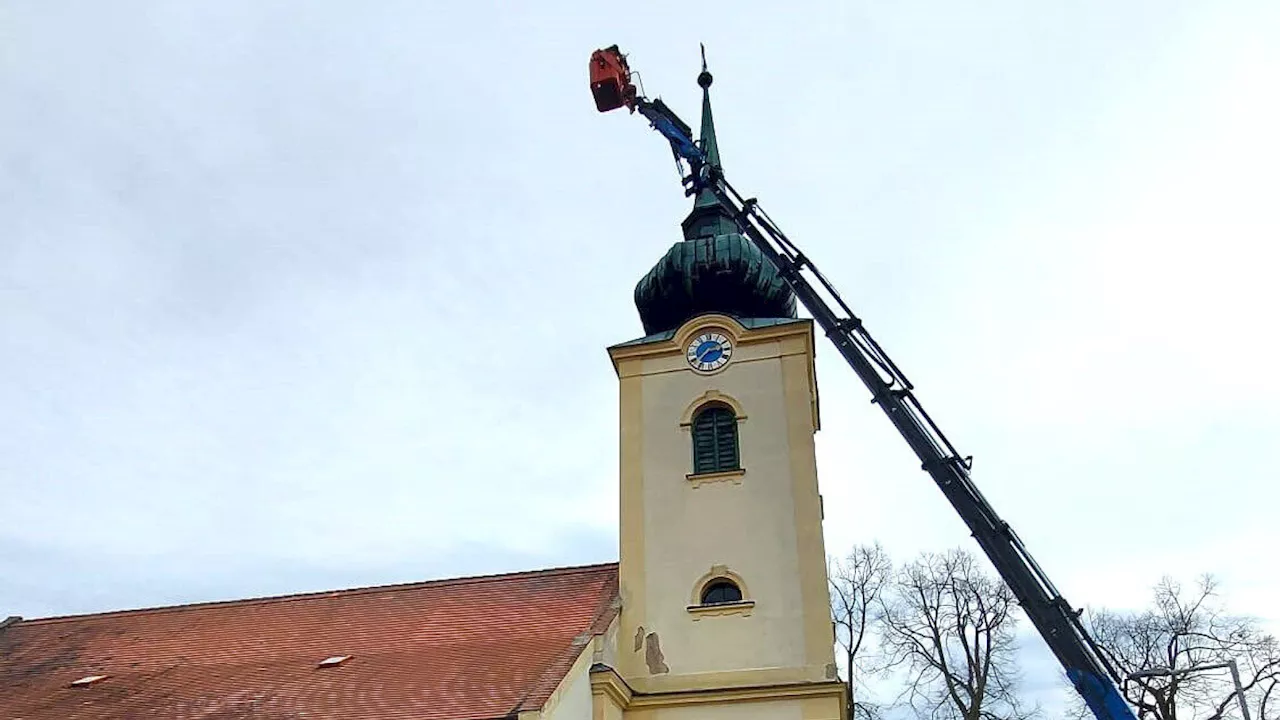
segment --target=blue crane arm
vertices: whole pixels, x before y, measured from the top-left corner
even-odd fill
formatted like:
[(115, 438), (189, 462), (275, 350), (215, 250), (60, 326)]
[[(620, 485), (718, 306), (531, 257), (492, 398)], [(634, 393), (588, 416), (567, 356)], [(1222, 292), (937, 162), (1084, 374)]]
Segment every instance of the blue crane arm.
[(684, 180), (687, 195), (694, 194), (708, 182), (708, 167), (705, 161), (705, 155), (693, 140), (691, 128), (659, 99), (651, 101), (639, 97), (636, 102), (636, 109), (651, 123), (652, 127), (667, 139), (678, 163), (682, 161), (689, 164), (690, 169)]
[(768, 258), (873, 396), (872, 402), (880, 406), (973, 534), (976, 541), (1018, 600), (1025, 613), (1064, 668), (1065, 673), (1098, 720), (1137, 720), (1118, 689), (1119, 676), (1080, 621), (1079, 615), (1061, 595), (1010, 526), (1001, 519), (970, 478), (972, 457), (962, 458), (915, 397), (914, 388), (814, 264), (781, 231), (759, 207), (755, 199), (745, 199), (729, 185), (718, 167), (707, 164), (705, 155), (693, 140), (690, 128), (659, 100), (651, 102), (640, 97), (635, 106), (669, 142), (676, 158), (689, 164), (686, 195), (708, 187), (722, 206), (730, 213), (739, 229)]

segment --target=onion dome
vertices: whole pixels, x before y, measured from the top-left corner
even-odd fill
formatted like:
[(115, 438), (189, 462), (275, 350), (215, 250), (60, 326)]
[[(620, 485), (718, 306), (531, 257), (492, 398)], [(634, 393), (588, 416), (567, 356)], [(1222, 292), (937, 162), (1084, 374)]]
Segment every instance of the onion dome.
[[(741, 319), (792, 318), (797, 317), (795, 296), (775, 268), (751, 241), (740, 234), (732, 217), (705, 188), (697, 194), (692, 210), (682, 223), (684, 241), (675, 243), (635, 287), (635, 301), (646, 334), (662, 333), (678, 327), (690, 318), (706, 313), (721, 313)], [(703, 91), (700, 144), (709, 164), (721, 166), (709, 95), (712, 75), (707, 71), (704, 54), (703, 68), (697, 80)]]

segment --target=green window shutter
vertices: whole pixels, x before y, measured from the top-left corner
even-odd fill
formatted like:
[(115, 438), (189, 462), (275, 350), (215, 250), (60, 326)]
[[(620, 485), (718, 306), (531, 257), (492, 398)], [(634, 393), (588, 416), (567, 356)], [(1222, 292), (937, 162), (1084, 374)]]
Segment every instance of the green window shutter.
[(716, 413), (715, 423), (716, 431), (716, 461), (717, 469), (721, 470), (736, 469), (738, 465), (738, 446), (736, 434), (736, 418), (728, 410)]
[(737, 419), (732, 411), (720, 406), (713, 406), (700, 411), (695, 417), (693, 424), (693, 439), (694, 473), (705, 473), (736, 469), (739, 465), (739, 454), (737, 432)]

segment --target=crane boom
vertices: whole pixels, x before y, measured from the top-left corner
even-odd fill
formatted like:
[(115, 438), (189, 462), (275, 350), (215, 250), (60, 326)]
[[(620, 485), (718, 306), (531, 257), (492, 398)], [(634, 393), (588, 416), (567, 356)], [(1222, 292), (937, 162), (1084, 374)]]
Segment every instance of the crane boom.
[[(625, 61), (615, 45), (592, 55), (592, 88), (601, 112), (625, 105), (633, 112), (639, 111), (669, 142), (678, 162), (688, 163), (689, 170), (683, 179), (687, 196), (707, 188), (733, 219), (738, 228), (774, 266), (872, 395), (872, 402), (880, 407), (970, 530), (978, 544), (1018, 600), (1025, 613), (1063, 667), (1066, 674), (1098, 720), (1137, 720), (1116, 685), (1121, 680), (1080, 621), (1080, 614), (1061, 595), (1009, 524), (1002, 520), (971, 479), (972, 457), (962, 457), (916, 398), (913, 386), (814, 264), (770, 219), (754, 198), (744, 198), (728, 183), (718, 165), (710, 164), (685, 123), (660, 100), (649, 101), (634, 91)], [(618, 104), (602, 100), (597, 87), (608, 87), (613, 81), (620, 91)]]

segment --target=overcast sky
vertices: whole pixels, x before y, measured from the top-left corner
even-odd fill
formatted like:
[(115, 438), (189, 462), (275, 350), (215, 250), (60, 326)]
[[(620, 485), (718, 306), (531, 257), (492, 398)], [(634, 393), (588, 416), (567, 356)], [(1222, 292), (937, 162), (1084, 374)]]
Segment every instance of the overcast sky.
[[(1280, 423), (1275, 324), (1280, 231), (1280, 3), (1258, 2), (713, 3), (133, 2), (4, 1), (0, 13), (0, 615), (42, 616), (611, 560), (616, 559), (617, 387), (605, 347), (642, 335), (631, 288), (675, 240), (687, 208), (666, 143), (637, 116), (596, 113), (586, 83), (590, 51), (619, 42), (645, 85), (693, 123), (698, 113), (698, 42), (707, 43), (721, 151), (730, 180), (764, 207), (833, 281), (916, 385), (920, 399), (964, 453), (976, 456), (975, 479), (1075, 605), (1139, 607), (1162, 574), (1219, 573), (1233, 609), (1279, 620), (1276, 436)], [(829, 343), (818, 346), (823, 428), (818, 437), (828, 552), (879, 539), (898, 557), (972, 543), (959, 520)]]

